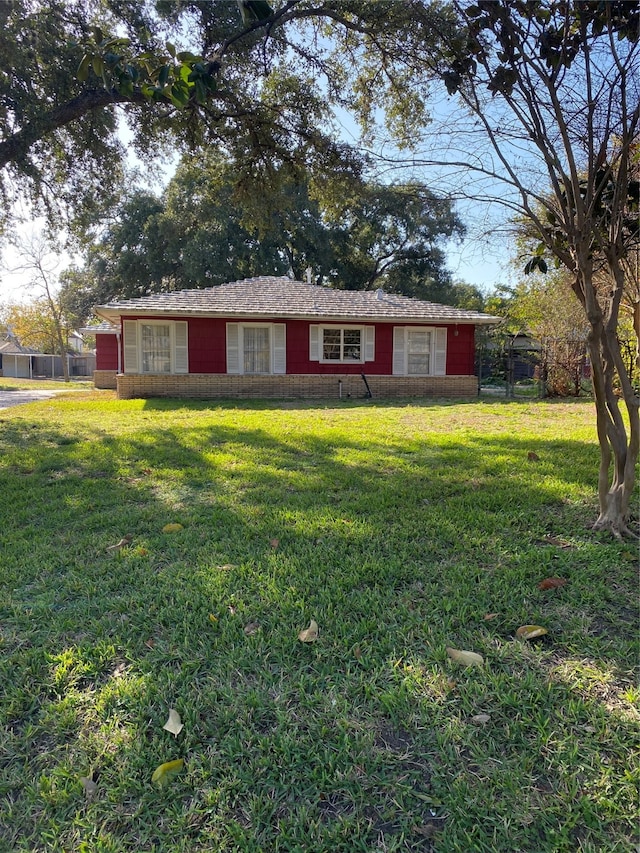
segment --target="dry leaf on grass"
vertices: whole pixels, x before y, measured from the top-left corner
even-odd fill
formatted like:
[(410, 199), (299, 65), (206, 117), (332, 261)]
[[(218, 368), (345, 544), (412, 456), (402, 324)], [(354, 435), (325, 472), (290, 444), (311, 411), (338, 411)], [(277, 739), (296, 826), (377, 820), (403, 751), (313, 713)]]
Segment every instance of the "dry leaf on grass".
[(156, 784), (162, 787), (170, 783), (178, 774), (183, 769), (184, 763), (184, 759), (179, 759), (164, 763), (157, 767), (151, 778), (152, 783)]
[(121, 538), (119, 542), (106, 548), (106, 552), (116, 551), (121, 549), (131, 543), (133, 536), (132, 534), (128, 534)]
[(544, 591), (546, 590), (558, 588), (563, 586), (567, 583), (567, 579), (556, 577), (549, 577), (541, 581), (538, 585), (539, 589)]
[(316, 621), (312, 619), (310, 623), (309, 627), (299, 632), (298, 637), (299, 640), (304, 643), (313, 643), (318, 639), (319, 629), (318, 625)]
[(531, 461), (539, 461), (540, 457), (539, 458), (538, 454), (533, 451), (529, 451), (527, 455), (528, 460)]
[(183, 525), (179, 523), (167, 523), (162, 529), (162, 533), (174, 533), (183, 530)]
[(244, 631), (245, 635), (249, 636), (253, 635), (258, 632), (260, 628), (260, 624), (256, 622), (251, 622), (244, 626)]
[(533, 639), (547, 634), (548, 632), (546, 628), (535, 625), (525, 625), (518, 628), (515, 635), (520, 639), (527, 640)]
[(171, 708), (169, 711), (169, 716), (168, 720), (162, 728), (177, 737), (184, 727), (179, 714), (176, 710)]
[(270, 540), (270, 544), (271, 548), (275, 550), (279, 547), (279, 539), (275, 538)]
[(482, 655), (471, 651), (463, 650), (459, 650), (448, 647), (447, 646), (446, 651), (448, 655), (452, 660), (465, 666), (480, 665), (484, 664), (484, 659)]
[(485, 621), (491, 621), (497, 618), (500, 615), (497, 613), (488, 613), (483, 616)]
[(88, 801), (92, 800), (95, 796), (97, 792), (98, 788), (97, 783), (90, 777), (80, 777), (81, 784), (82, 784), (85, 796)]
[(491, 718), (489, 714), (481, 713), (474, 716), (470, 718), (470, 722), (474, 725), (480, 726), (485, 725), (489, 722)]

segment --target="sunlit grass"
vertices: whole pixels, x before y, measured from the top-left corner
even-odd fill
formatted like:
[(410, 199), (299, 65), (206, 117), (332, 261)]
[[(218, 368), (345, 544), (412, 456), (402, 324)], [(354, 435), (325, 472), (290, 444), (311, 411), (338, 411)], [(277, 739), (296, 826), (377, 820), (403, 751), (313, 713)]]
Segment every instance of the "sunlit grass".
[[(592, 532), (598, 452), (590, 403), (346, 403), (339, 405), (118, 401), (103, 391), (0, 412), (0, 483), (3, 499), (0, 633), (2, 700), (0, 848), (27, 851), (401, 851), (591, 851), (632, 849), (636, 823), (637, 666), (637, 562), (634, 549)], [(186, 769), (164, 790), (150, 784), (156, 766), (183, 757)], [(462, 669), (447, 658), (446, 646), (482, 653), (485, 666)], [(530, 644), (513, 639), (519, 624), (545, 625), (547, 636)], [(304, 646), (296, 637), (312, 618), (321, 626), (318, 643)], [(170, 708), (178, 709), (185, 727), (177, 738), (163, 730)], [(537, 584), (548, 575), (567, 578), (566, 587), (542, 592)], [(93, 777), (97, 791), (88, 798), (80, 778)], [(161, 532), (172, 521), (183, 525), (175, 534)], [(109, 551), (127, 533), (130, 543)]]

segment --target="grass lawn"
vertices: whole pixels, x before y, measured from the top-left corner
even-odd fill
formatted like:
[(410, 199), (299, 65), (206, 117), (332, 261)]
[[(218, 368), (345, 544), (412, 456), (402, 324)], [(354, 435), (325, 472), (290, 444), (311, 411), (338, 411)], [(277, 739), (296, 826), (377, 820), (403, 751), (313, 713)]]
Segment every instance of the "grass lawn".
[(93, 382), (87, 378), (82, 379), (72, 378), (66, 384), (64, 380), (54, 379), (23, 379), (0, 376), (0, 391), (23, 390), (76, 390), (80, 388), (88, 389), (93, 387)]
[[(390, 403), (351, 401), (338, 404), (117, 401), (110, 393), (85, 393), (0, 412), (2, 523), (0, 531), (0, 850), (96, 853), (229, 851), (402, 852), (635, 851), (637, 812), (637, 549), (592, 532), (598, 457), (592, 403)], [(464, 667), (447, 656), (447, 647), (482, 654), (485, 664)], [(543, 626), (549, 633), (529, 642), (514, 635), (525, 623)], [(151, 783), (157, 766), (181, 759), (182, 771)], [(320, 628), (316, 643), (297, 639), (313, 619)], [(185, 726), (177, 735), (164, 729), (172, 708)], [(567, 579), (562, 587), (541, 591), (538, 584), (549, 576)]]

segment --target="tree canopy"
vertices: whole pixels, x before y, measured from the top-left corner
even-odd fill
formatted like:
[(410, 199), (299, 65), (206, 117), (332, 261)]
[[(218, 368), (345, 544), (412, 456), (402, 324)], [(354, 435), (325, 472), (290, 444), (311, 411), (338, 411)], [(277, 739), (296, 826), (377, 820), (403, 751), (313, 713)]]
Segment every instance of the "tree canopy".
[(448, 238), (463, 231), (450, 203), (416, 185), (381, 185), (373, 181), (351, 179), (341, 205), (323, 204), (314, 194), (310, 179), (279, 177), (280, 192), (267, 202), (239, 191), (236, 183), (237, 165), (214, 150), (195, 156), (185, 156), (161, 198), (141, 190), (128, 193), (121, 202), (110, 225), (87, 248), (86, 264), (64, 276), (63, 299), (69, 313), (85, 322), (93, 305), (115, 298), (128, 298), (159, 291), (203, 287), (261, 274), (290, 275), (303, 281), (310, 273), (314, 282), (350, 289), (370, 289), (381, 286), (387, 290), (439, 301), (455, 302), (475, 296), (466, 288), (453, 284), (445, 265), (443, 245)]
[(167, 150), (211, 146), (236, 155), (239, 181), (266, 183), (283, 163), (306, 168), (313, 159), (327, 176), (350, 160), (346, 145), (337, 141), (331, 127), (330, 103), (348, 105), (365, 117), (386, 99), (389, 117), (403, 129), (424, 115), (426, 81), (404, 69), (401, 48), (412, 14), (411, 6), (432, 18), (440, 14), (417, 3), (328, 2), (316, 5), (305, 0), (290, 0), (272, 9), (267, 3), (183, 0), (8, 0), (0, 5), (0, 186), (4, 201), (5, 223), (11, 202), (20, 196), (47, 210), (50, 217), (66, 208), (86, 225), (113, 185), (110, 179), (124, 163), (118, 119), (128, 124), (133, 145), (150, 169), (164, 162)]

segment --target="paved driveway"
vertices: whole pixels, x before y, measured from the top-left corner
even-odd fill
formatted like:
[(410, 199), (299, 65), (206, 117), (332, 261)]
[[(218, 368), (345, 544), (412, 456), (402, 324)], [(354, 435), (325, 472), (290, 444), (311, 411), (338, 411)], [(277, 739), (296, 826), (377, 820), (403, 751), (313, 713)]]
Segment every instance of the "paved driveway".
[(66, 390), (0, 390), (0, 409), (5, 409), (16, 405), (44, 400), (48, 399), (62, 393), (68, 393)]

